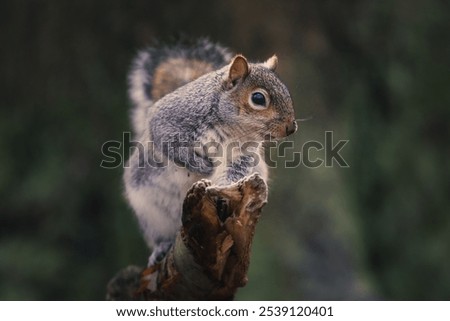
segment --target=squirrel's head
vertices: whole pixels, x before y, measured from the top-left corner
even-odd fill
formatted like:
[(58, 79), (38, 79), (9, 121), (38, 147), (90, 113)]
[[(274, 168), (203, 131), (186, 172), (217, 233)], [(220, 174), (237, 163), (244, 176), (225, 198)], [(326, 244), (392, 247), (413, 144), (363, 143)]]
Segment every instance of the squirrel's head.
[(278, 60), (275, 55), (263, 63), (248, 63), (247, 59), (241, 55), (237, 55), (226, 68), (226, 72), (224, 76), (224, 88), (228, 97), (236, 108), (235, 113), (236, 134), (246, 137), (263, 140), (269, 136), (276, 139), (282, 138), (294, 133), (297, 129), (297, 125), (295, 119), (292, 99), (287, 88), (281, 81), (274, 72), (277, 66)]

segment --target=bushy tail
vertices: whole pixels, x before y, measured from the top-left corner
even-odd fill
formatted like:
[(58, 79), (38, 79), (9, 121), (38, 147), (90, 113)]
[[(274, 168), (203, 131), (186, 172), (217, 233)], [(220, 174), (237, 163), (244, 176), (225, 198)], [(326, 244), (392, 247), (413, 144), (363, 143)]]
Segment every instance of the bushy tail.
[(133, 129), (136, 136), (140, 136), (143, 132), (145, 128), (147, 111), (154, 102), (183, 85), (199, 77), (204, 74), (220, 68), (230, 62), (232, 55), (227, 49), (206, 39), (200, 39), (193, 42), (179, 42), (173, 46), (150, 47), (139, 52), (133, 63), (129, 76), (129, 95), (133, 105), (131, 116)]

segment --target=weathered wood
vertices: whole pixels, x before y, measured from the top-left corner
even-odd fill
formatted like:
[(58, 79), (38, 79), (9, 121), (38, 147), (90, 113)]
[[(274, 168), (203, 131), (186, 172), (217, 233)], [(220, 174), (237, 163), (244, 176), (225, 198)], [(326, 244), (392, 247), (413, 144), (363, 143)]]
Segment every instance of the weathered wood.
[[(250, 251), (256, 225), (262, 208), (267, 202), (267, 186), (263, 179), (256, 173), (228, 186), (212, 186), (210, 181), (202, 180), (195, 183), (188, 192), (183, 204), (182, 227), (171, 250), (162, 262), (143, 271), (139, 290), (134, 293), (133, 299), (160, 300), (219, 300), (232, 299), (238, 288), (244, 286), (247, 282), (247, 273), (250, 261)], [(120, 296), (116, 295), (108, 295), (113, 299)]]

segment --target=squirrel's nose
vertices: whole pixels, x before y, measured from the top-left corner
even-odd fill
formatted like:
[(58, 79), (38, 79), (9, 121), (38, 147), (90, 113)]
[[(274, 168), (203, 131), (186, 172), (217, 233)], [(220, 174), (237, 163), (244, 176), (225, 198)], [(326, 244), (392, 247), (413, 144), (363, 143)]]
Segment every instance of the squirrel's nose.
[(290, 124), (286, 126), (286, 136), (288, 136), (296, 132), (298, 126), (297, 125), (296, 121), (294, 119), (294, 121), (290, 123)]

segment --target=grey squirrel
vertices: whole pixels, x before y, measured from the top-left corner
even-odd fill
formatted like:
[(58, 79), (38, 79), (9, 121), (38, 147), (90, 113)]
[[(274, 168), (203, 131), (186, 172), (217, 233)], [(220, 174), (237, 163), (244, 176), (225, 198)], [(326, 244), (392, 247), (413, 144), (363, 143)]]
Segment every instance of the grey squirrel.
[(147, 243), (153, 250), (148, 262), (149, 267), (162, 260), (170, 248), (181, 225), (182, 203), (189, 188), (199, 179), (210, 179), (212, 184), (223, 185), (234, 183), (248, 175), (257, 173), (267, 182), (268, 168), (262, 159), (263, 143), (268, 136), (277, 139), (288, 136), (297, 130), (292, 99), (287, 88), (274, 73), (278, 61), (275, 55), (262, 63), (249, 63), (243, 55), (232, 55), (228, 49), (203, 38), (191, 43), (179, 43), (172, 46), (151, 47), (139, 52), (129, 75), (129, 93), (133, 106), (131, 116), (135, 138), (143, 146), (134, 150), (124, 170), (125, 195), (137, 217)]

